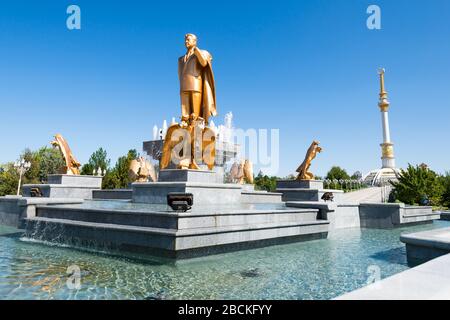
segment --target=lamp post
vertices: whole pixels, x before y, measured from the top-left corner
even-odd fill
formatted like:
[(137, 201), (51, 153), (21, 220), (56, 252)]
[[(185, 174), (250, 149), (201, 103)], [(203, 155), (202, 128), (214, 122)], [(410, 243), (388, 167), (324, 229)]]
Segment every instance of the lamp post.
[(23, 175), (31, 168), (31, 163), (26, 161), (24, 160), (26, 159), (21, 159), (23, 160), (18, 161), (14, 164), (14, 168), (18, 171), (19, 175), (19, 180), (17, 192), (17, 196), (21, 195), (20, 194), (20, 192), (22, 180)]

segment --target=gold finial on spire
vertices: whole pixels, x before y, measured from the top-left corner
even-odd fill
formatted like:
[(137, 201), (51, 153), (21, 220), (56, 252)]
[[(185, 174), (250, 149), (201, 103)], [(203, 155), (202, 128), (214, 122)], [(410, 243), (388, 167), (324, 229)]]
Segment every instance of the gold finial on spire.
[(379, 104), (378, 104), (382, 112), (386, 112), (388, 109), (390, 104), (388, 100), (387, 99), (387, 93), (385, 90), (385, 86), (384, 79), (385, 69), (383, 68), (379, 68), (378, 71), (378, 73), (380, 77), (380, 95), (379, 93), (380, 99)]

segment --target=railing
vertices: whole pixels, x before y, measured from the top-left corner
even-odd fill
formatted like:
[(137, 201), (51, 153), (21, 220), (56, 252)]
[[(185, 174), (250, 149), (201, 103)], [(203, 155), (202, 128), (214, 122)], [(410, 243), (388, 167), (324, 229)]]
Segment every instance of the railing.
[(381, 201), (382, 203), (386, 203), (389, 202), (389, 196), (393, 188), (389, 181), (384, 181), (386, 182), (381, 183), (380, 188), (381, 186)]
[(325, 179), (324, 182), (324, 187), (327, 189), (333, 189), (344, 190), (345, 192), (349, 192), (358, 190), (368, 187), (364, 184), (362, 179), (350, 179), (346, 180), (342, 179), (338, 180), (339, 179)]

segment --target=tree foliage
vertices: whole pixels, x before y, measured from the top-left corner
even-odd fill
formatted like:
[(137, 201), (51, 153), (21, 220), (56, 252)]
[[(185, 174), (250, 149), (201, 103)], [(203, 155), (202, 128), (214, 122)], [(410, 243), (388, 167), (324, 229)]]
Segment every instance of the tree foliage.
[(328, 172), (325, 178), (332, 181), (329, 186), (329, 188), (334, 189), (339, 189), (343, 188), (342, 184), (334, 182), (337, 180), (348, 180), (351, 178), (350, 177), (346, 171), (346, 170), (338, 166), (333, 166)]
[(13, 167), (13, 163), (8, 163), (0, 166), (0, 196), (11, 195), (12, 195), (16, 194), (18, 185), (19, 177), (18, 173), (17, 172)]
[(270, 177), (266, 175), (263, 175), (262, 171), (260, 171), (254, 180), (255, 188), (258, 190), (264, 190), (270, 192), (274, 192), (276, 189), (276, 181), (280, 178), (274, 177), (275, 176)]
[(326, 176), (326, 179), (333, 180), (346, 180), (350, 179), (350, 177), (346, 171), (346, 170), (338, 166), (333, 166), (328, 172)]
[(109, 169), (110, 165), (110, 159), (108, 159), (107, 152), (102, 148), (100, 148), (92, 154), (89, 159), (87, 163), (82, 166), (81, 173), (83, 175), (91, 175), (100, 168), (101, 170), (105, 172)]
[(117, 189), (128, 188), (130, 183), (133, 182), (129, 178), (128, 174), (130, 165), (130, 162), (138, 157), (138, 152), (134, 149), (128, 151), (128, 154), (119, 158), (116, 163), (114, 168), (108, 171), (103, 179), (103, 183), (102, 188), (105, 189)]
[(33, 183), (43, 183), (47, 182), (47, 178), (49, 174), (58, 174), (63, 172), (61, 170), (65, 167), (65, 162), (59, 150), (53, 148), (43, 147), (35, 151), (31, 151), (30, 149), (25, 149), (19, 158), (31, 163), (30, 169), (25, 173), (24, 178), (24, 183), (32, 184)]
[[(43, 147), (35, 151), (29, 149), (25, 149), (20, 156), (20, 158), (31, 163), (31, 168), (23, 175), (23, 184), (31, 184), (46, 183), (48, 174), (54, 174), (61, 173), (61, 169), (64, 167), (65, 163), (59, 151), (55, 149), (46, 147)], [(19, 175), (12, 162), (0, 167), (0, 196), (16, 194), (19, 180)]]
[(40, 182), (46, 182), (48, 174), (56, 174), (61, 173), (61, 171), (65, 166), (65, 162), (59, 150), (54, 148), (42, 147), (36, 153), (36, 158), (38, 166), (38, 171), (37, 180)]
[(393, 189), (392, 194), (394, 199), (406, 204), (415, 205), (420, 204), (422, 199), (429, 199), (432, 205), (440, 205), (444, 191), (444, 187), (441, 182), (442, 179), (433, 171), (424, 165), (420, 165), (413, 166), (409, 164), (406, 170), (402, 170), (398, 177), (398, 182), (391, 182)]
[(450, 172), (446, 172), (446, 174), (440, 178), (441, 183), (443, 188), (443, 191), (441, 200), (441, 204), (446, 207), (449, 208), (450, 208)]

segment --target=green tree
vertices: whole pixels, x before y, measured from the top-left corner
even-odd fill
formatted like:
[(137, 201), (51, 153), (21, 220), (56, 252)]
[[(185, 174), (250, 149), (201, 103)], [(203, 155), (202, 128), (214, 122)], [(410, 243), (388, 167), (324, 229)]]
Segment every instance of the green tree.
[(109, 169), (110, 165), (110, 159), (108, 159), (106, 150), (102, 149), (104, 148), (100, 148), (92, 154), (86, 164), (82, 166), (81, 173), (83, 175), (92, 175), (94, 171), (94, 170), (98, 170), (100, 168), (101, 170), (106, 172)]
[(36, 152), (36, 156), (38, 163), (38, 179), (41, 183), (46, 182), (49, 174), (56, 174), (61, 173), (62, 168), (65, 167), (65, 161), (59, 150), (52, 148), (46, 147), (42, 147)]
[(32, 151), (29, 149), (25, 149), (21, 155), (19, 159), (24, 159), (31, 163), (31, 167), (24, 175), (24, 183), (32, 184), (35, 183), (45, 183), (49, 174), (56, 174), (61, 173), (61, 169), (65, 166), (65, 162), (60, 152), (56, 149), (45, 147), (43, 147), (36, 151)]
[(103, 180), (102, 189), (114, 189), (127, 188), (131, 182), (129, 178), (129, 170), (130, 162), (138, 157), (138, 152), (134, 149), (129, 150), (128, 154), (119, 158), (116, 163), (114, 168), (112, 170), (108, 170)]
[(0, 165), (0, 196), (11, 195), (15, 195), (17, 191), (19, 176), (17, 172), (14, 168), (13, 163), (9, 163), (4, 165)]
[(28, 183), (33, 184), (40, 183), (39, 176), (39, 171), (40, 163), (39, 158), (37, 154), (37, 152), (34, 152), (28, 148), (26, 148), (22, 153), (19, 158), (31, 163), (31, 166), (29, 170), (24, 174), (23, 179), (23, 183), (26, 184)]
[(406, 204), (415, 205), (420, 204), (421, 199), (425, 198), (429, 199), (432, 205), (439, 205), (444, 192), (444, 188), (440, 178), (434, 171), (430, 170), (427, 166), (421, 165), (411, 166), (413, 165), (409, 164), (406, 170), (402, 170), (398, 177), (398, 182), (391, 182), (393, 188), (392, 192), (393, 198)]
[[(338, 166), (333, 166), (328, 172), (325, 178), (332, 181), (337, 180), (348, 180), (351, 178), (350, 177), (346, 171)], [(332, 182), (329, 187), (329, 188), (336, 189), (341, 189), (342, 187), (340, 183), (336, 183)]]
[[(22, 182), (24, 184), (32, 184), (45, 183), (49, 174), (54, 174), (61, 173), (61, 169), (64, 167), (65, 163), (59, 151), (55, 149), (46, 147), (43, 147), (36, 151), (33, 151), (27, 148), (22, 153), (19, 159), (23, 159), (31, 163), (31, 166), (28, 171), (24, 174)], [(0, 166), (0, 196), (16, 194), (19, 178), (18, 172), (14, 167), (14, 163), (10, 163)]]
[(446, 174), (440, 178), (442, 187), (443, 187), (443, 192), (441, 200), (441, 204), (446, 207), (449, 208), (450, 208), (450, 172), (446, 172)]
[(254, 180), (255, 188), (258, 190), (264, 190), (270, 192), (274, 192), (276, 189), (276, 182), (278, 178), (274, 176), (270, 177), (266, 175), (263, 175), (262, 171), (259, 171), (258, 175), (256, 176)]

